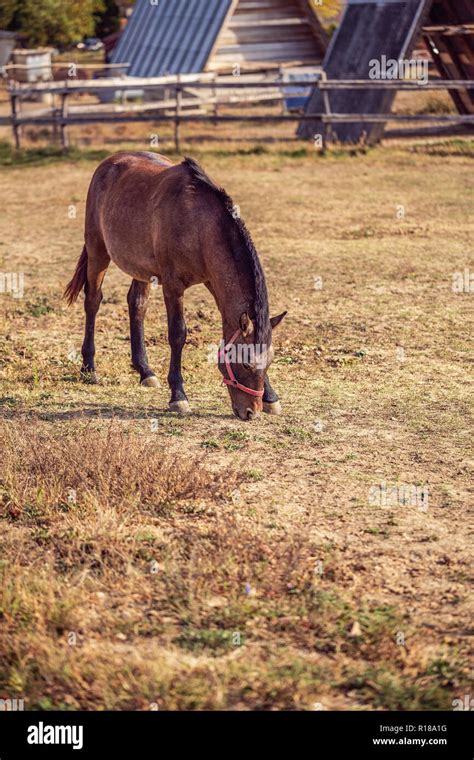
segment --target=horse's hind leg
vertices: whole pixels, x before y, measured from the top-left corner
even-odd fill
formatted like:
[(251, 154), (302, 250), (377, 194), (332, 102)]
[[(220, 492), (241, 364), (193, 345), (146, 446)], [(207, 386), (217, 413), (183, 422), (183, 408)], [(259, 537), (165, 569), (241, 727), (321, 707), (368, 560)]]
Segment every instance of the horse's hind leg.
[(144, 321), (146, 313), (150, 289), (150, 283), (140, 281), (133, 279), (127, 298), (129, 310), (130, 323), (131, 345), (132, 365), (139, 372), (141, 384), (147, 387), (158, 387), (158, 381), (154, 373), (149, 367), (145, 344), (144, 331)]
[(95, 344), (94, 340), (96, 316), (102, 300), (102, 284), (105, 274), (110, 262), (110, 258), (104, 246), (95, 246), (92, 250), (88, 245), (87, 250), (87, 278), (84, 289), (85, 293), (84, 307), (86, 315), (85, 334), (82, 349), (83, 364), (81, 370), (81, 374), (85, 382), (93, 383), (97, 382), (94, 359), (95, 355)]
[(170, 410), (184, 415), (190, 411), (189, 404), (184, 390), (181, 369), (181, 360), (182, 352), (186, 339), (186, 324), (184, 318), (183, 289), (164, 286), (163, 291), (167, 311), (168, 325), (168, 338), (171, 350), (171, 356), (168, 380), (171, 391), (171, 399), (169, 405)]

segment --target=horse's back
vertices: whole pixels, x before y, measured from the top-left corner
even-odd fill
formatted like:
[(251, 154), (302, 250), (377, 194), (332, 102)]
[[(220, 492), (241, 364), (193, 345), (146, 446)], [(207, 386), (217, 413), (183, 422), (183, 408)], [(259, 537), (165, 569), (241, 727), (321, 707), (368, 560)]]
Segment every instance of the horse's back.
[(121, 151), (110, 156), (101, 162), (94, 173), (90, 186), (89, 191), (90, 196), (97, 192), (102, 193), (111, 188), (114, 182), (126, 173), (131, 172), (136, 175), (142, 172), (148, 173), (152, 171), (154, 175), (174, 166), (174, 164), (166, 157), (156, 153), (141, 151)]
[(182, 170), (180, 164), (176, 165), (166, 157), (156, 153), (143, 151), (123, 151), (111, 155), (98, 166), (92, 178), (87, 200), (85, 237), (88, 250), (98, 245), (104, 246), (112, 260), (124, 271), (137, 279), (146, 280), (157, 273), (157, 263), (155, 254), (157, 239), (162, 237), (162, 220), (166, 215), (165, 200), (169, 195), (170, 184), (175, 191), (182, 187)]
[(127, 167), (138, 166), (143, 162), (150, 163), (156, 166), (160, 166), (164, 168), (168, 168), (174, 165), (172, 161), (165, 156), (161, 154), (149, 151), (120, 151), (113, 154), (103, 161), (100, 166), (108, 165), (123, 166)]
[(94, 235), (106, 227), (123, 227), (124, 221), (128, 219), (131, 231), (141, 224), (151, 227), (158, 221), (172, 218), (173, 226), (178, 230), (182, 227), (183, 213), (197, 210), (202, 207), (203, 201), (202, 193), (195, 193), (186, 162), (175, 164), (168, 158), (160, 154), (142, 151), (123, 151), (111, 155), (98, 166), (91, 180), (86, 205), (86, 230), (92, 230)]

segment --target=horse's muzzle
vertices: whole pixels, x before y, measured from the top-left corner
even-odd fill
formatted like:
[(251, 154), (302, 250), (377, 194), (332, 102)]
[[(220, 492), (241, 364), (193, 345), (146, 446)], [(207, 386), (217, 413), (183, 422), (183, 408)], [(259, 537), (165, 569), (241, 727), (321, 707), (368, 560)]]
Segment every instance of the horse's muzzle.
[(233, 406), (233, 410), (236, 417), (241, 420), (246, 421), (250, 421), (256, 419), (260, 416), (260, 412), (256, 410), (249, 408), (244, 409), (246, 410), (240, 410)]

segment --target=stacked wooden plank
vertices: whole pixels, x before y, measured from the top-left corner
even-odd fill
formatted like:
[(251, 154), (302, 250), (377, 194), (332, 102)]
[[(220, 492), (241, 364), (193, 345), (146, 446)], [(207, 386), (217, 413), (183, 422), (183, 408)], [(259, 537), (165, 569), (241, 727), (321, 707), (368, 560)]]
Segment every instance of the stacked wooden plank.
[[(423, 26), (423, 36), (441, 77), (445, 79), (474, 79), (474, 0), (435, 0), (431, 8), (428, 22)], [(464, 114), (474, 114), (474, 89), (470, 90), (449, 91), (459, 113)]]
[(237, 64), (254, 64), (281, 63), (317, 64), (321, 62), (327, 45), (327, 37), (309, 4), (298, 0), (238, 0), (219, 35), (207, 66), (208, 70), (216, 70)]

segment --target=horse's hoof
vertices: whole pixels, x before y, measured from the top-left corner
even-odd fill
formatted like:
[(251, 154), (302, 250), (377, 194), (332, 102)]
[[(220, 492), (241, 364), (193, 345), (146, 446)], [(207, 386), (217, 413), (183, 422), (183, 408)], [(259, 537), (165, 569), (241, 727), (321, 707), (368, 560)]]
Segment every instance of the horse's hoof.
[(80, 377), (82, 382), (86, 384), (98, 384), (99, 380), (97, 375), (95, 371), (87, 371), (81, 370)]
[(263, 412), (273, 415), (281, 415), (282, 409), (280, 401), (274, 402), (263, 402)]
[(189, 414), (191, 411), (190, 406), (187, 400), (182, 400), (169, 403), (169, 410), (178, 414), (183, 415)]
[(155, 388), (159, 387), (159, 382), (156, 376), (152, 375), (143, 379), (140, 384), (144, 387), (151, 388)]

